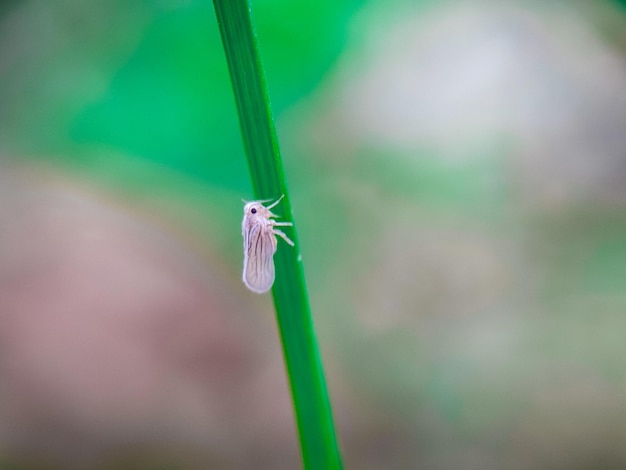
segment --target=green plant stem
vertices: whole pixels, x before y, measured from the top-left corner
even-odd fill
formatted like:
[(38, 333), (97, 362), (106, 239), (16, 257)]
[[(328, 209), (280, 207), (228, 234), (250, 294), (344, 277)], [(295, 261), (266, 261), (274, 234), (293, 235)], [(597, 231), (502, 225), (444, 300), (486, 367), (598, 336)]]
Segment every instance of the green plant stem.
[[(292, 393), (302, 452), (304, 468), (330, 470), (342, 468), (327, 390), (311, 317), (296, 231), (294, 227), (285, 231), (296, 244), (294, 249), (279, 241), (279, 248), (275, 256), (276, 278), (273, 288), (274, 301), (286, 365)], [(284, 193), (285, 197), (277, 209), (282, 207), (286, 220), (294, 222), (275, 128), (252, 23), (250, 6), (247, 0), (213, 0), (228, 64), (239, 116), (242, 134), (255, 194), (258, 199), (275, 199)]]

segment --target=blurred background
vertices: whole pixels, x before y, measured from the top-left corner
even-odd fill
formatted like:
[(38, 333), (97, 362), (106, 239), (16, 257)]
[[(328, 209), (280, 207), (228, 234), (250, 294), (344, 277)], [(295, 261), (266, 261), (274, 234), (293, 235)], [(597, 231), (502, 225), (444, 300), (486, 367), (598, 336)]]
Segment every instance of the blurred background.
[[(626, 4), (622, 1), (253, 0), (253, 11), (278, 127), (316, 324), (346, 469), (626, 469)], [(62, 0), (0, 1), (0, 469), (290, 469), (299, 467), (299, 452), (271, 298), (250, 293), (240, 281), (242, 199), (253, 198), (223, 51), (210, 0)]]

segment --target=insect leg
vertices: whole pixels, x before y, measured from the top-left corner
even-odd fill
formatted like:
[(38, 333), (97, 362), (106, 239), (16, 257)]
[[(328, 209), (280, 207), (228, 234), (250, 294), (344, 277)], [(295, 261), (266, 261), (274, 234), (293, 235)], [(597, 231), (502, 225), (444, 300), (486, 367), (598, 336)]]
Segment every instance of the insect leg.
[(287, 237), (283, 232), (277, 229), (272, 229), (272, 231), (274, 234), (279, 236), (285, 240), (290, 246), (294, 246), (294, 242)]

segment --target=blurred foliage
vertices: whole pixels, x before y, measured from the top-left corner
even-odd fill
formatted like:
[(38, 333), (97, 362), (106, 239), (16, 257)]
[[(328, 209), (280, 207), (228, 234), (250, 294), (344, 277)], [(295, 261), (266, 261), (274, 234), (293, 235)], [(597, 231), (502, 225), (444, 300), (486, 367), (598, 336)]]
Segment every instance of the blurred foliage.
[[(232, 94), (211, 2), (166, 1), (95, 2), (22, 2), (6, 8), (3, 21), (21, 38), (2, 77), (0, 118), (3, 123), (0, 138), (4, 152), (38, 156), (92, 171), (92, 177), (111, 173), (124, 181), (128, 176), (129, 158), (161, 165), (208, 184), (249, 194), (248, 174), (243, 156)], [(313, 88), (340, 52), (347, 17), (357, 4), (353, 2), (308, 2), (291, 4), (264, 2), (256, 6), (258, 27), (275, 108), (279, 113)], [(149, 180), (135, 178), (126, 183), (130, 185), (150, 185)], [(124, 156), (97, 160), (103, 151)]]

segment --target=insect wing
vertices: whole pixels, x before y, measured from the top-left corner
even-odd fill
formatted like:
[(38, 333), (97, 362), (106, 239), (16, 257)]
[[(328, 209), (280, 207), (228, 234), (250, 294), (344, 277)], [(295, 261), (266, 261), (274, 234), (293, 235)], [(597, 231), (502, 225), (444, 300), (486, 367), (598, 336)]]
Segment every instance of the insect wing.
[(244, 238), (244, 254), (243, 281), (248, 288), (257, 293), (263, 293), (268, 291), (273, 285), (275, 274), (273, 256), (276, 250), (276, 239), (273, 233), (271, 225), (263, 223), (262, 221), (244, 220), (243, 226)]

